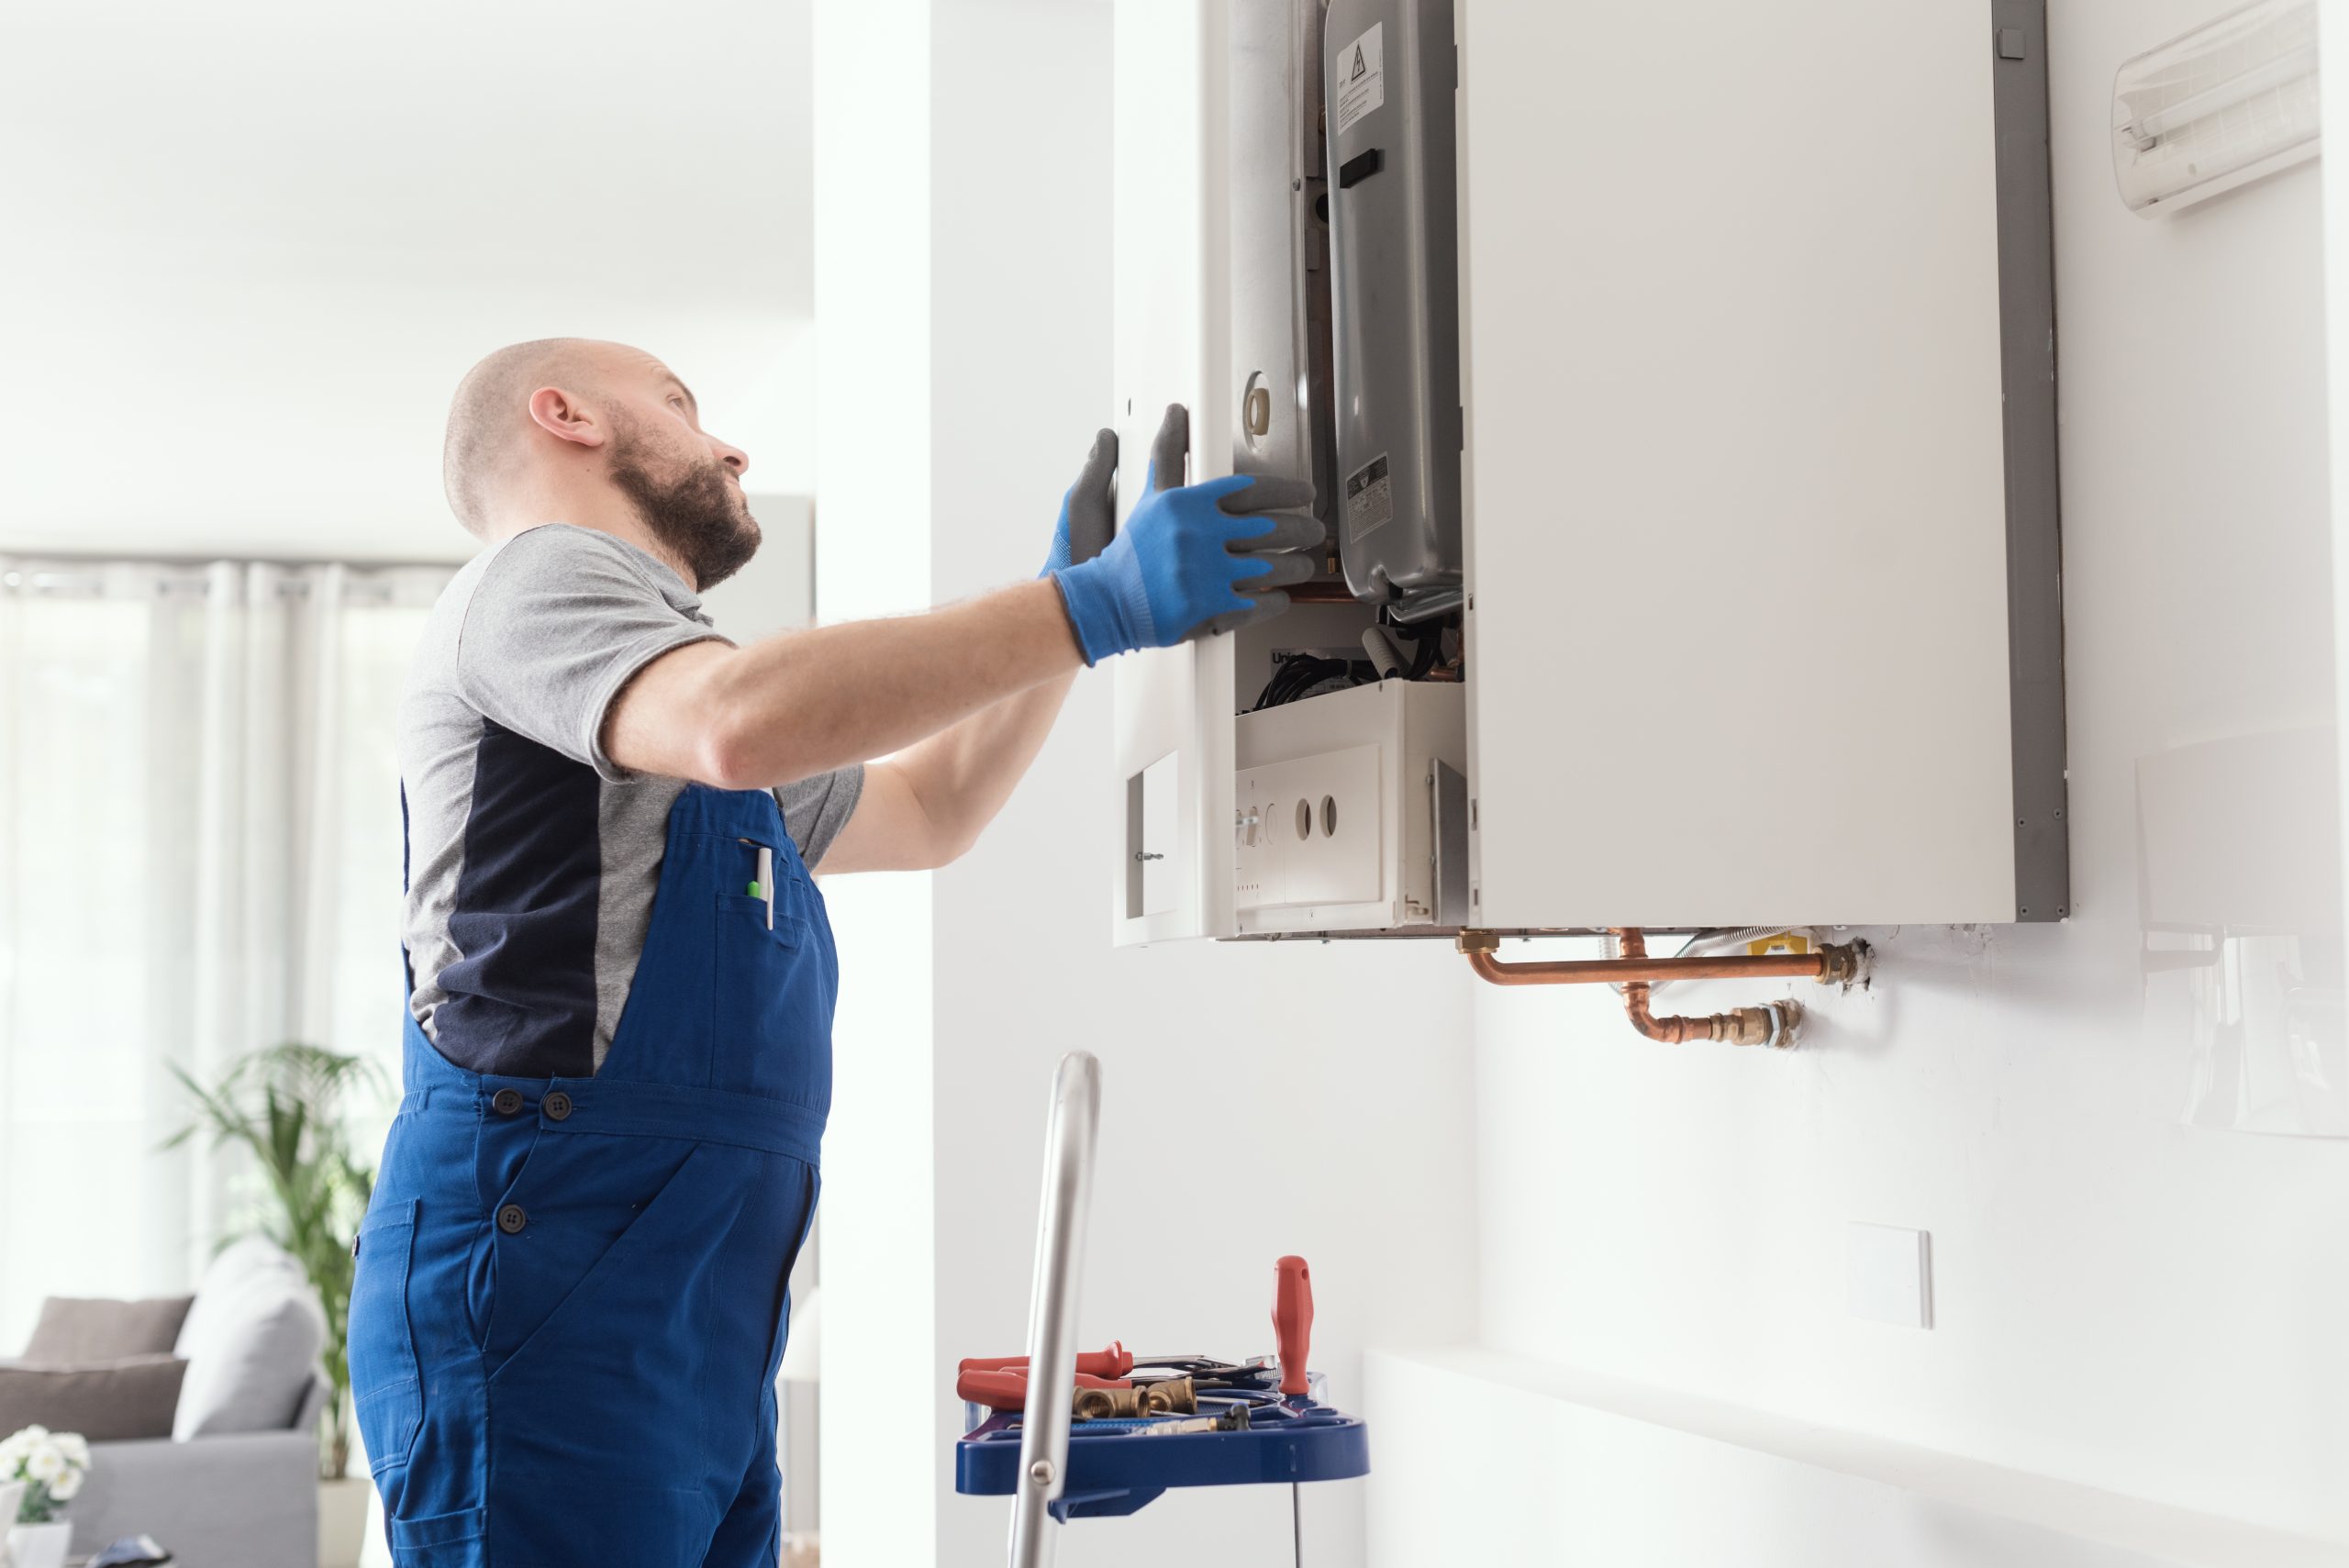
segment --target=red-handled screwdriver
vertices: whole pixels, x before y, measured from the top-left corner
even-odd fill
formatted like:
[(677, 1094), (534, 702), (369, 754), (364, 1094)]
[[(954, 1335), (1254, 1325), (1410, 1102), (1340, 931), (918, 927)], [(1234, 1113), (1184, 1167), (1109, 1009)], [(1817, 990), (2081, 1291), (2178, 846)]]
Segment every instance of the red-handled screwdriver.
[(1281, 1393), (1286, 1396), (1300, 1396), (1308, 1393), (1308, 1360), (1313, 1315), (1313, 1303), (1309, 1270), (1305, 1258), (1289, 1254), (1276, 1260), (1276, 1295), (1272, 1315), (1276, 1336)]

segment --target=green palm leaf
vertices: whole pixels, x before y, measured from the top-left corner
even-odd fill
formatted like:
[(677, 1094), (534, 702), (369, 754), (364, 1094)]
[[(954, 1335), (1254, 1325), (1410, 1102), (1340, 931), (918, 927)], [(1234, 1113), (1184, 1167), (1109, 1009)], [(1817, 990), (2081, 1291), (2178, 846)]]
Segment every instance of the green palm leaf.
[(217, 1084), (207, 1087), (174, 1063), (170, 1069), (193, 1102), (194, 1118), (166, 1140), (163, 1148), (178, 1147), (200, 1133), (208, 1133), (215, 1146), (243, 1148), (268, 1184), (273, 1211), (263, 1231), (300, 1262), (320, 1297), (328, 1324), (327, 1369), (335, 1393), (325, 1424), (321, 1470), (331, 1478), (344, 1475), (350, 1441), (347, 1333), (352, 1241), (373, 1189), (373, 1164), (349, 1146), (341, 1109), (354, 1094), (386, 1094), (384, 1076), (373, 1062), (303, 1042), (288, 1042), (250, 1052), (231, 1065)]

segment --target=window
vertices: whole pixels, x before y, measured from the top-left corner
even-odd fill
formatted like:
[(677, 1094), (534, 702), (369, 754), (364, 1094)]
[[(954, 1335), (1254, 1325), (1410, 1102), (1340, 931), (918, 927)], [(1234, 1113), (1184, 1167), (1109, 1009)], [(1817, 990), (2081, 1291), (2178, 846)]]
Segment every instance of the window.
[[(231, 1163), (197, 1146), (161, 1155), (156, 1147), (187, 1118), (169, 1063), (210, 1079), (244, 1051), (294, 1038), (376, 1056), (395, 1089), (399, 1045), (400, 828), (393, 730), (405, 663), (447, 569), (47, 562), (0, 558), (0, 1354), (22, 1343), (44, 1295), (157, 1295), (188, 1289), (216, 1244), (250, 1220), (252, 1197)], [(391, 1109), (389, 1100), (351, 1109), (361, 1147), (378, 1146)]]

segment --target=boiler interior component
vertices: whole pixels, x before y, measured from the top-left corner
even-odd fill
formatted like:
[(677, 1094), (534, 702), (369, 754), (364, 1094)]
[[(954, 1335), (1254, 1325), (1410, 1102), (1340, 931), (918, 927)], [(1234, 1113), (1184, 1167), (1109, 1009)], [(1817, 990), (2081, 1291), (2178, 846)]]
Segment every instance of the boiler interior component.
[(1461, 463), (1453, 24), (1452, 0), (1330, 0), (1324, 47), (1335, 337), (1337, 505), (1333, 521), (1347, 584), (1364, 601), (1397, 604), (1397, 617), (1410, 621), (1457, 605), (1462, 583)]
[(1238, 716), (1233, 836), (1233, 902), (1241, 935), (1329, 929), (1383, 930), (1464, 918), (1466, 848), (1464, 693), (1459, 685), (1391, 679)]
[(1316, 516), (1332, 525), (1336, 490), (1331, 421), (1331, 318), (1320, 70), (1323, 0), (1236, 0), (1231, 8), (1229, 161), (1232, 473), (1307, 479), (1316, 486)]

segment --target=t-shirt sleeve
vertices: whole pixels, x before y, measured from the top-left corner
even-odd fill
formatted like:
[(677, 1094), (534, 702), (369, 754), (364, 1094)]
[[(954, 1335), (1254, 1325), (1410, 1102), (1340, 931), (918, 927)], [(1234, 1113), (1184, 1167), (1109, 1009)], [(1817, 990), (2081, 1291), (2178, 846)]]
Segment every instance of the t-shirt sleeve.
[(865, 769), (861, 763), (786, 784), (774, 792), (786, 828), (806, 863), (813, 871), (854, 811), (862, 792)]
[(456, 663), (458, 693), (491, 721), (594, 769), (614, 783), (630, 776), (604, 750), (603, 730), (609, 707), (629, 681), (650, 662), (678, 647), (719, 637), (712, 628), (678, 609), (623, 553), (625, 547), (594, 530), (550, 525), (521, 533), (501, 546), (474, 587), (460, 634)]

